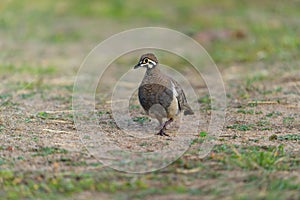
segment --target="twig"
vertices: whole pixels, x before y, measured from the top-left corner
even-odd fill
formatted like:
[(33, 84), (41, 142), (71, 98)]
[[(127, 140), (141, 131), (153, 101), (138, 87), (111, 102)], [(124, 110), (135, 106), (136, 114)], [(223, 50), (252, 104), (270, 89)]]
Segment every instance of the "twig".
[(63, 133), (74, 134), (74, 132), (63, 131), (59, 130), (45, 129), (43, 129), (43, 131), (47, 131), (53, 133)]
[(178, 169), (177, 167), (176, 172), (178, 173), (187, 174), (191, 173), (195, 173), (201, 171), (201, 168), (199, 167), (191, 169), (184, 170), (186, 169)]
[(58, 113), (66, 112), (67, 113), (71, 113), (75, 111), (73, 110), (60, 110), (56, 111), (43, 111), (43, 112), (51, 114)]
[(73, 121), (67, 120), (48, 120), (47, 122), (57, 123), (61, 123), (66, 124), (73, 123)]
[(278, 104), (278, 102), (276, 101), (249, 101), (248, 104)]

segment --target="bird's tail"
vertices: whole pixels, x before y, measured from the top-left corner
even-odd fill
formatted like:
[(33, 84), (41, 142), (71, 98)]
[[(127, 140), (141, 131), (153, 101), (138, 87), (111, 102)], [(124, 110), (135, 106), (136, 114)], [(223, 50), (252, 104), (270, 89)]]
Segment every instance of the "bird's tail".
[(191, 109), (189, 105), (184, 105), (183, 107), (184, 111), (184, 115), (193, 115), (194, 113), (192, 109)]

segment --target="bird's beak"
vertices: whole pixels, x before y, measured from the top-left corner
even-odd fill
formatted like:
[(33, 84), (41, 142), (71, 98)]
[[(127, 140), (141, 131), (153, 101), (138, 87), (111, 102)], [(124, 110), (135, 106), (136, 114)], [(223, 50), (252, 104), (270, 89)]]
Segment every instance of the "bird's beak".
[(135, 69), (139, 68), (140, 67), (140, 63), (139, 63), (135, 65), (134, 68)]

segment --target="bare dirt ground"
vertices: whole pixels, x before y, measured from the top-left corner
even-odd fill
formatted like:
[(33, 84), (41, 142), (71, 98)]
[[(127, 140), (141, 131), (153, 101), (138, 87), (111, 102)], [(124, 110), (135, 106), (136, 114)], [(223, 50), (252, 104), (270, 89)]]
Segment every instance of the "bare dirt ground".
[[(81, 139), (82, 135), (76, 130), (72, 116), (72, 82), (75, 78), (68, 71), (66, 75), (60, 75), (60, 69), (52, 75), (45, 74), (40, 77), (27, 74), (14, 74), (12, 78), (7, 78), (11, 74), (5, 73), (1, 87), (1, 94), (11, 94), (1, 99), (1, 116), (0, 120), (1, 128), (1, 169), (6, 168), (18, 173), (33, 173), (34, 178), (39, 180), (40, 173), (44, 174), (41, 179), (49, 173), (62, 174), (105, 171), (109, 169), (101, 164), (86, 148)], [(292, 162), (287, 160), (293, 159), (290, 170), (277, 171), (273, 176), (280, 177), (295, 177), (299, 184), (299, 138), (290, 138), (285, 136), (299, 137), (299, 92), (298, 88), (299, 78), (299, 71), (288, 71), (279, 77), (261, 81), (254, 81), (250, 88), (244, 88), (243, 81), (246, 75), (251, 77), (251, 72), (239, 66), (233, 66), (221, 71), (227, 91), (229, 91), (228, 106), (226, 110), (226, 121), (221, 135), (213, 141), (217, 145), (228, 145), (237, 151), (233, 145), (248, 147), (257, 146), (261, 148), (277, 147), (283, 144), (285, 155), (281, 162)], [(170, 130), (171, 138), (165, 138), (156, 136), (143, 139), (137, 139), (129, 135), (124, 135), (115, 123), (111, 114), (109, 98), (97, 105), (97, 111), (101, 128), (108, 133), (107, 137), (122, 149), (146, 152), (152, 152), (158, 149), (162, 150), (168, 147), (174, 148), (171, 143), (186, 139), (186, 135), (176, 134), (176, 125), (172, 126)], [(235, 184), (234, 188), (238, 190), (239, 186), (239, 180), (252, 173), (258, 174), (254, 171), (246, 172), (242, 170), (229, 171), (222, 168), (215, 160), (226, 158), (223, 151), (210, 154), (209, 158), (199, 160), (213, 169), (226, 174), (221, 182), (231, 179)], [(189, 145), (192, 140), (184, 140), (182, 148), (190, 149), (182, 158), (188, 162), (198, 160), (196, 151), (202, 141)], [(111, 198), (111, 194), (97, 191), (91, 192), (86, 191), (70, 198), (82, 199), (91, 198)], [(183, 168), (173, 165), (178, 174), (184, 174), (205, 173), (196, 164), (195, 168), (184, 164)], [(199, 180), (184, 181), (185, 188), (191, 186), (198, 188), (206, 187), (202, 184), (216, 184), (217, 178), (208, 178), (203, 183)], [(132, 116), (145, 116), (135, 97), (132, 102)], [(200, 111), (203, 118), (207, 120), (210, 116), (207, 102), (202, 102)], [(145, 122), (132, 122), (135, 126), (145, 128), (147, 125), (154, 128), (156, 124), (146, 118)], [(166, 199), (173, 198), (172, 194), (157, 194), (146, 197)], [(198, 199), (190, 194), (179, 194), (176, 198)], [(265, 167), (253, 162), (250, 166), (243, 166), (252, 169), (260, 169)], [(23, 87), (18, 86), (20, 80), (24, 80), (28, 76), (31, 80)], [(239, 99), (240, 95), (255, 96), (257, 100), (247, 99)], [(161, 184), (149, 179), (147, 185), (155, 186)], [(264, 71), (266, 77), (275, 72)], [(272, 91), (262, 95), (259, 90)], [(202, 96), (207, 95), (207, 90), (202, 90)], [(296, 193), (291, 192), (290, 197), (297, 197)], [(197, 134), (193, 134), (190, 139), (198, 138)], [(201, 126), (199, 130), (206, 131), (206, 127)], [(10, 89), (7, 85), (17, 87), (17, 89)], [(226, 191), (226, 187), (220, 185), (219, 187)], [(207, 199), (214, 198), (207, 193)], [(276, 88), (283, 88), (277, 92)]]
[[(177, 151), (186, 152), (171, 165), (156, 172), (144, 174), (129, 174), (116, 171), (104, 165), (83, 141), (85, 135), (74, 121), (74, 111), (72, 107), (73, 86), (80, 64), (88, 53), (96, 44), (112, 34), (135, 26), (123, 25), (112, 20), (64, 17), (62, 21), (58, 20), (50, 23), (51, 31), (42, 26), (33, 33), (21, 26), (31, 34), (36, 34), (28, 39), (16, 30), (1, 31), (1, 48), (6, 50), (0, 53), (0, 180), (0, 198), (22, 199), (58, 199), (142, 199), (221, 199), (299, 199), (300, 179), (300, 76), (299, 57), (292, 55), (293, 59), (282, 61), (276, 56), (271, 60), (263, 60), (270, 44), (265, 44), (253, 60), (239, 60), (240, 53), (236, 50), (233, 61), (228, 53), (230, 44), (251, 36), (251, 32), (225, 32), (216, 35), (201, 31), (196, 38), (206, 47), (218, 66), (224, 82), (227, 98), (226, 118), (221, 135), (211, 140), (215, 147), (205, 158), (198, 158), (199, 148), (209, 136), (207, 129), (211, 112), (209, 93), (203, 80), (190, 80), (199, 95), (198, 99), (190, 99), (192, 103), (199, 105), (199, 114), (202, 122), (197, 132), (183, 134), (178, 132), (178, 122), (169, 127), (170, 138), (154, 136), (156, 121), (145, 116), (137, 101), (136, 92), (132, 96), (129, 107), (132, 126), (138, 129), (154, 129), (146, 138), (136, 138), (123, 133), (114, 121), (110, 105), (110, 91), (102, 92), (128, 69), (115, 70), (123, 66), (131, 67), (137, 61), (138, 57), (114, 63), (112, 71), (108, 72), (104, 85), (100, 85), (96, 94), (95, 119), (112, 144), (128, 151), (141, 151), (150, 153), (159, 150), (166, 150), (165, 159), (166, 165), (170, 158), (178, 157)], [(51, 37), (51, 42), (45, 40), (51, 32), (68, 33), (78, 29), (84, 30), (84, 37), (76, 36), (66, 41)], [(274, 29), (287, 21), (296, 27), (297, 18), (281, 18), (268, 21), (263, 15), (254, 15), (249, 11), (250, 19), (263, 18)], [(222, 60), (213, 52), (224, 48), (221, 55), (230, 57)], [(182, 66), (177, 66), (185, 77), (193, 77), (189, 71), (185, 71)], [(240, 49), (248, 51), (251, 58), (251, 45), (244, 45)], [(86, 127), (86, 132), (94, 131), (95, 127)], [(214, 42), (224, 45), (211, 48)], [(284, 40), (286, 45), (290, 44), (290, 37)], [(137, 25), (145, 25), (140, 20)]]

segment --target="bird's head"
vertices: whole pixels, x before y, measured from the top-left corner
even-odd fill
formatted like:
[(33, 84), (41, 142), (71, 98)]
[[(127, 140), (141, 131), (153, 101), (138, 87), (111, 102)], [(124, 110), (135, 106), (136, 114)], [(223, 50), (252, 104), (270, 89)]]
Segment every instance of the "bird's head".
[(150, 53), (148, 53), (143, 55), (142, 55), (139, 61), (134, 67), (134, 69), (136, 69), (140, 67), (146, 67), (147, 69), (151, 69), (157, 66), (158, 62), (158, 61), (154, 54)]

